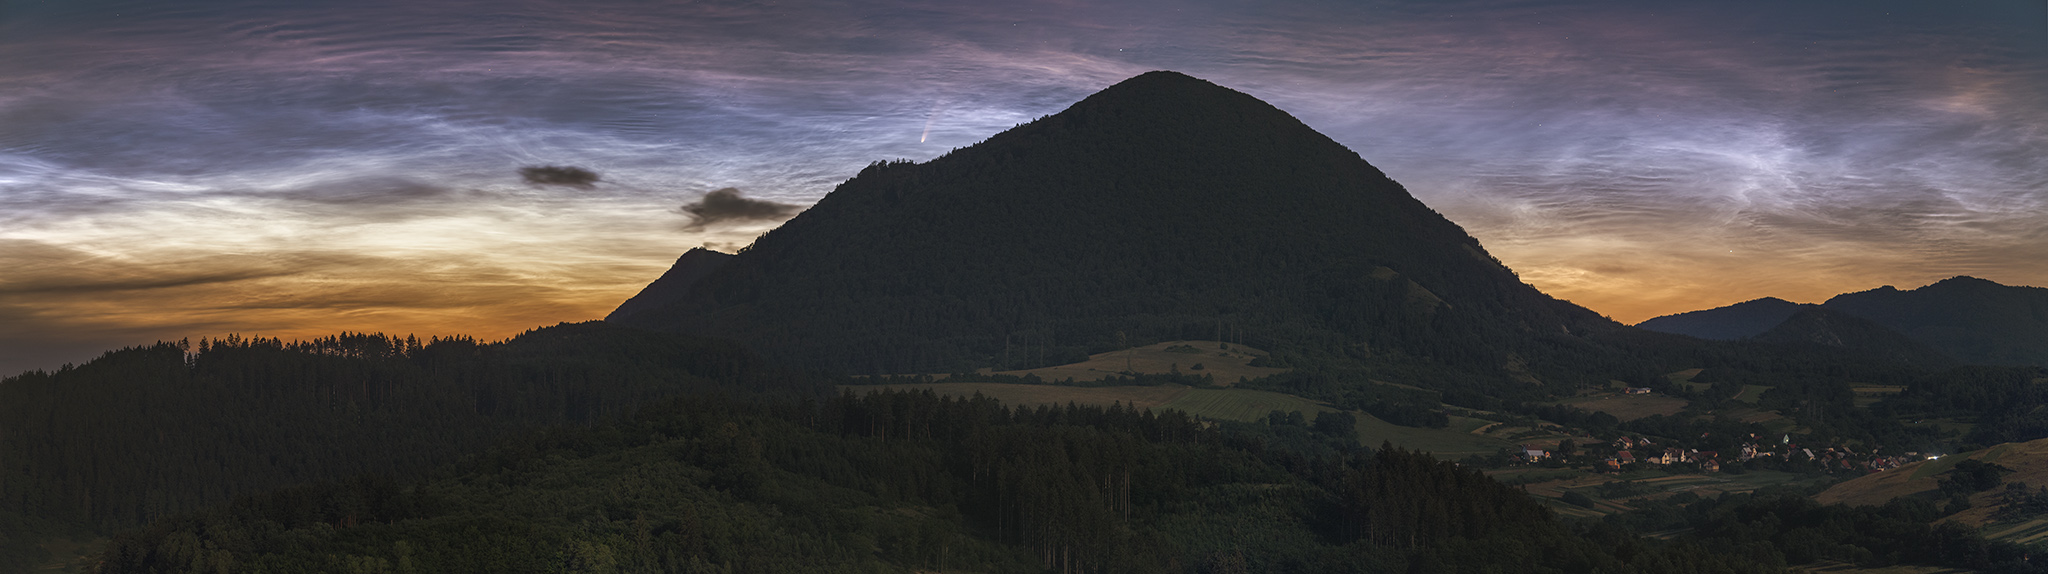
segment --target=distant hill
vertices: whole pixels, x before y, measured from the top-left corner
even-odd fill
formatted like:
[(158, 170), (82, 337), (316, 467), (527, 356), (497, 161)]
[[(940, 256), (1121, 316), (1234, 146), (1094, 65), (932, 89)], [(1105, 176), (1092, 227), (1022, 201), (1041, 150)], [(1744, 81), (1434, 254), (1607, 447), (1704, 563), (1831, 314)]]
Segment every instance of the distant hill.
[(1253, 97), (1178, 73), (1153, 71), (1110, 87), (1065, 110), (924, 163), (873, 163), (809, 209), (716, 268), (674, 303), (637, 313), (623, 306), (611, 321), (650, 329), (732, 338), (780, 359), (825, 369), (859, 373), (953, 372), (978, 368), (1014, 370), (1059, 364), (1104, 351), (1168, 340), (1207, 339), (1256, 346), (1279, 354), (1364, 362), (1419, 362), (1495, 371), (1526, 369), (1573, 377), (1586, 370), (1541, 364), (1574, 356), (1616, 357), (1596, 337), (1625, 327), (1526, 285), (1469, 236), (1350, 150)]
[(693, 285), (724, 264), (733, 256), (699, 247), (691, 249), (677, 259), (676, 263), (666, 272), (633, 297), (623, 303), (604, 319), (607, 321), (618, 322), (628, 317), (681, 302)]
[(1738, 340), (1756, 336), (1780, 324), (1806, 306), (1773, 297), (1767, 297), (1718, 308), (1656, 317), (1637, 324), (1639, 328), (1660, 332), (1684, 335), (1711, 340)]
[(1959, 276), (1905, 292), (1889, 286), (1862, 292), (1839, 295), (1823, 303), (1823, 307), (1866, 318), (1968, 363), (1992, 365), (2025, 365), (2048, 366), (2048, 288), (2006, 286), (1988, 280)]
[(1895, 362), (1932, 367), (1954, 366), (1955, 360), (1928, 346), (1882, 326), (1872, 321), (1823, 307), (1808, 306), (1798, 311), (1776, 326), (1752, 338), (1758, 342), (1792, 344), (1815, 344), (1849, 350)]
[[(1870, 321), (1943, 355), (1968, 364), (2048, 366), (2048, 288), (2005, 286), (1988, 280), (1959, 276), (1909, 291), (1887, 286), (1867, 291), (1838, 295), (1817, 306), (1797, 304), (1774, 298), (1764, 298), (1725, 307), (1658, 317), (1636, 325), (1644, 329), (1714, 340), (1733, 340), (1760, 337), (1804, 309), (1817, 307)], [(1900, 348), (1894, 343), (1880, 343), (1878, 339), (1892, 339), (1863, 326), (1854, 328), (1865, 336), (1844, 338), (1840, 346), (1854, 347), (1852, 340), (1876, 350)], [(1782, 333), (1773, 337), (1781, 341), (1800, 337)], [(1834, 319), (1835, 328), (1849, 328), (1839, 319)]]

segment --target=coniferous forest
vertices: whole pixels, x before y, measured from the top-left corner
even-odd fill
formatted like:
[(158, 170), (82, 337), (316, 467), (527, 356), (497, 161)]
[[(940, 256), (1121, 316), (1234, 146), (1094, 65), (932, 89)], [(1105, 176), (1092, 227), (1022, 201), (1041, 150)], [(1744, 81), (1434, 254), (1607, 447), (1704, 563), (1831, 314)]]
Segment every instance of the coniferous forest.
[[(100, 567), (103, 572), (716, 572), (867, 571), (1268, 572), (1769, 572), (1822, 559), (2030, 571), (2023, 549), (1934, 523), (1942, 513), (1904, 500), (1880, 509), (1819, 506), (1799, 492), (1714, 499), (1675, 498), (1603, 521), (1563, 520), (1527, 494), (1468, 468), (1388, 445), (1359, 445), (1345, 420), (1276, 415), (1257, 422), (1204, 421), (1175, 412), (1084, 406), (1010, 408), (990, 399), (945, 397), (926, 392), (832, 393), (824, 377), (774, 369), (727, 344), (585, 324), (554, 326), (496, 345), (355, 335), (304, 343), (235, 339), (117, 351), (85, 366), (7, 380), (8, 404), (41, 406), (47, 417), (8, 413), (6, 507), (11, 523), (114, 533)], [(57, 390), (125, 396), (132, 410), (84, 413), (55, 408)], [(222, 438), (201, 441), (158, 438), (164, 428), (205, 428)], [(260, 392), (268, 408), (198, 407)], [(42, 557), (16, 543), (8, 555), (17, 569)], [(1690, 533), (1662, 540), (1639, 535), (1674, 527)]]
[(222, 509), (169, 519), (120, 539), (107, 564), (114, 571), (205, 572), (226, 568), (256, 571), (521, 572), (842, 572), (846, 571), (1287, 572), (1764, 572), (1765, 564), (1714, 554), (1698, 543), (1655, 541), (1564, 524), (1520, 491), (1466, 469), (1398, 448), (1363, 449), (1350, 440), (1299, 427), (1259, 423), (1205, 424), (1177, 414), (1090, 407), (1007, 409), (987, 399), (952, 399), (925, 393), (884, 393), (792, 402), (739, 403), (676, 399), (613, 424), (556, 433), (473, 457), (432, 478), (403, 483), (371, 478), (296, 488), (242, 499)]

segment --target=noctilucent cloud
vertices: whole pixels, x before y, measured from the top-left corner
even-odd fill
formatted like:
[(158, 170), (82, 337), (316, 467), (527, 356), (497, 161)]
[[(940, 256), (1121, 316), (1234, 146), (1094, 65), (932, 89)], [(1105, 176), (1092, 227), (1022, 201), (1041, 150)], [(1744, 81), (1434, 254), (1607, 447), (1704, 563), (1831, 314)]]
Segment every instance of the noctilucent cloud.
[(56, 367), (116, 346), (230, 333), (303, 339), (346, 330), (501, 338), (535, 326), (599, 318), (694, 246), (736, 250), (782, 217), (725, 217), (727, 205), (776, 214), (775, 204), (809, 205), (873, 160), (931, 158), (1060, 109), (1121, 79), (1158, 68), (1190, 73), (1271, 102), (1353, 149), (1470, 232), (1533, 285), (1626, 322), (1772, 295), (1805, 302), (1887, 284), (1912, 287), (1962, 273), (2010, 284), (2048, 285), (2048, 1), (1726, 1), (935, 2), (918, 0), (718, 2), (378, 1), (329, 2), (16, 0), (0, 4), (0, 372)]

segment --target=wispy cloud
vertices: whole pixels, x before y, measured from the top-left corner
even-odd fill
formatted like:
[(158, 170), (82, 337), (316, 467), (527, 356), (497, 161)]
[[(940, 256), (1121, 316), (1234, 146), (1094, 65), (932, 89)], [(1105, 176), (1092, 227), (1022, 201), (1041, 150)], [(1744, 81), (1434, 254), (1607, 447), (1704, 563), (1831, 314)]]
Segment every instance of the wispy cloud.
[[(872, 160), (929, 158), (1062, 108), (1097, 89), (1149, 69), (1179, 69), (1270, 101), (1352, 148), (1467, 229), (1535, 285), (1626, 320), (1772, 295), (1809, 299), (1885, 283), (1908, 285), (1962, 272), (2011, 283), (2045, 284), (2048, 208), (2048, 49), (2029, 3), (1837, 2), (1727, 6), (1607, 1), (1005, 3), (985, 6), (922, 0), (800, 0), (771, 4), (499, 1), (403, 2), (376, 0), (347, 11), (294, 1), (206, 0), (188, 2), (7, 3), (0, 28), (0, 182), (0, 243), (46, 246), (56, 266), (10, 268), (0, 300), (46, 331), (121, 333), (300, 328), (512, 333), (536, 324), (600, 316), (692, 245), (743, 246), (779, 218), (729, 219), (701, 191), (746, 181), (749, 202), (807, 206)], [(695, 200), (717, 225), (675, 226), (674, 206)], [(550, 165), (591, 173), (532, 179), (518, 170)]]

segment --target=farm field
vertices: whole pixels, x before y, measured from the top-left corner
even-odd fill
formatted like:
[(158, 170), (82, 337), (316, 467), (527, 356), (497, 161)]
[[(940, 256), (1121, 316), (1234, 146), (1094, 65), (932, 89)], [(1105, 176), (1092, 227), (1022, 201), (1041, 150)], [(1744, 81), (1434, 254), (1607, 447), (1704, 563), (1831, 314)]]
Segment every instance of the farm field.
[(1854, 407), (1866, 407), (1890, 396), (1903, 392), (1905, 386), (1893, 385), (1855, 385), (1850, 388), (1854, 394)]
[(1684, 383), (1688, 382), (1694, 377), (1701, 373), (1705, 369), (1697, 368), (1693, 368), (1666, 374), (1665, 377), (1673, 383)]
[[(1979, 460), (2011, 468), (2014, 472), (2003, 477), (2004, 481), (2037, 485), (2048, 484), (2048, 438), (2022, 443), (2006, 443), (1980, 450), (1907, 464), (1897, 469), (1856, 478), (1831, 487), (1815, 497), (1819, 502), (1858, 505), (1878, 505), (1897, 497), (1937, 490), (1941, 474), (1964, 460)], [(1982, 528), (1986, 538), (2019, 542), (2037, 542), (2048, 538), (2048, 518), (2009, 523), (1997, 523), (1991, 517), (2002, 489), (1993, 489), (1971, 496), (1973, 507), (1951, 516), (1947, 520)]]
[(1604, 412), (1624, 421), (1629, 421), (1643, 418), (1653, 415), (1674, 415), (1684, 410), (1689, 403), (1685, 400), (1674, 397), (1655, 395), (1641, 395), (1603, 394), (1567, 399), (1558, 403), (1572, 406), (1589, 411)]
[[(1498, 480), (1522, 482), (1515, 477), (1526, 476), (1539, 481), (1525, 483), (1524, 488), (1532, 495), (1545, 500), (1562, 513), (1578, 516), (1604, 515), (1628, 510), (1624, 503), (1632, 500), (1663, 497), (1680, 492), (1692, 492), (1703, 497), (1712, 497), (1727, 493), (1751, 492), (1763, 488), (1794, 483), (1809, 479), (1796, 474), (1772, 471), (1756, 471), (1740, 474), (1673, 474), (1660, 470), (1645, 470), (1614, 474), (1579, 471), (1573, 474), (1545, 474), (1541, 472), (1559, 470), (1538, 468), (1517, 473), (1513, 469), (1488, 473)], [(1633, 489), (1640, 494), (1604, 500), (1600, 492), (1601, 486), (1625, 480), (1633, 482)], [(1596, 501), (1592, 510), (1558, 501), (1568, 491), (1577, 491)]]
[[(1299, 411), (1312, 420), (1320, 412), (1336, 412), (1336, 408), (1290, 394), (1244, 389), (1199, 389), (1176, 385), (1096, 387), (994, 383), (925, 383), (915, 384), (841, 386), (848, 391), (926, 389), (953, 396), (971, 396), (976, 393), (1016, 406), (1072, 403), (1091, 405), (1107, 405), (1118, 402), (1141, 408), (1181, 410), (1200, 417), (1219, 420), (1253, 421), (1275, 411)], [(1470, 432), (1491, 423), (1480, 419), (1452, 415), (1450, 427), (1439, 429), (1405, 427), (1386, 422), (1361, 412), (1355, 412), (1360, 443), (1376, 447), (1383, 442), (1436, 454), (1439, 458), (1456, 459), (1476, 454), (1489, 454), (1513, 445), (1507, 441)]]

